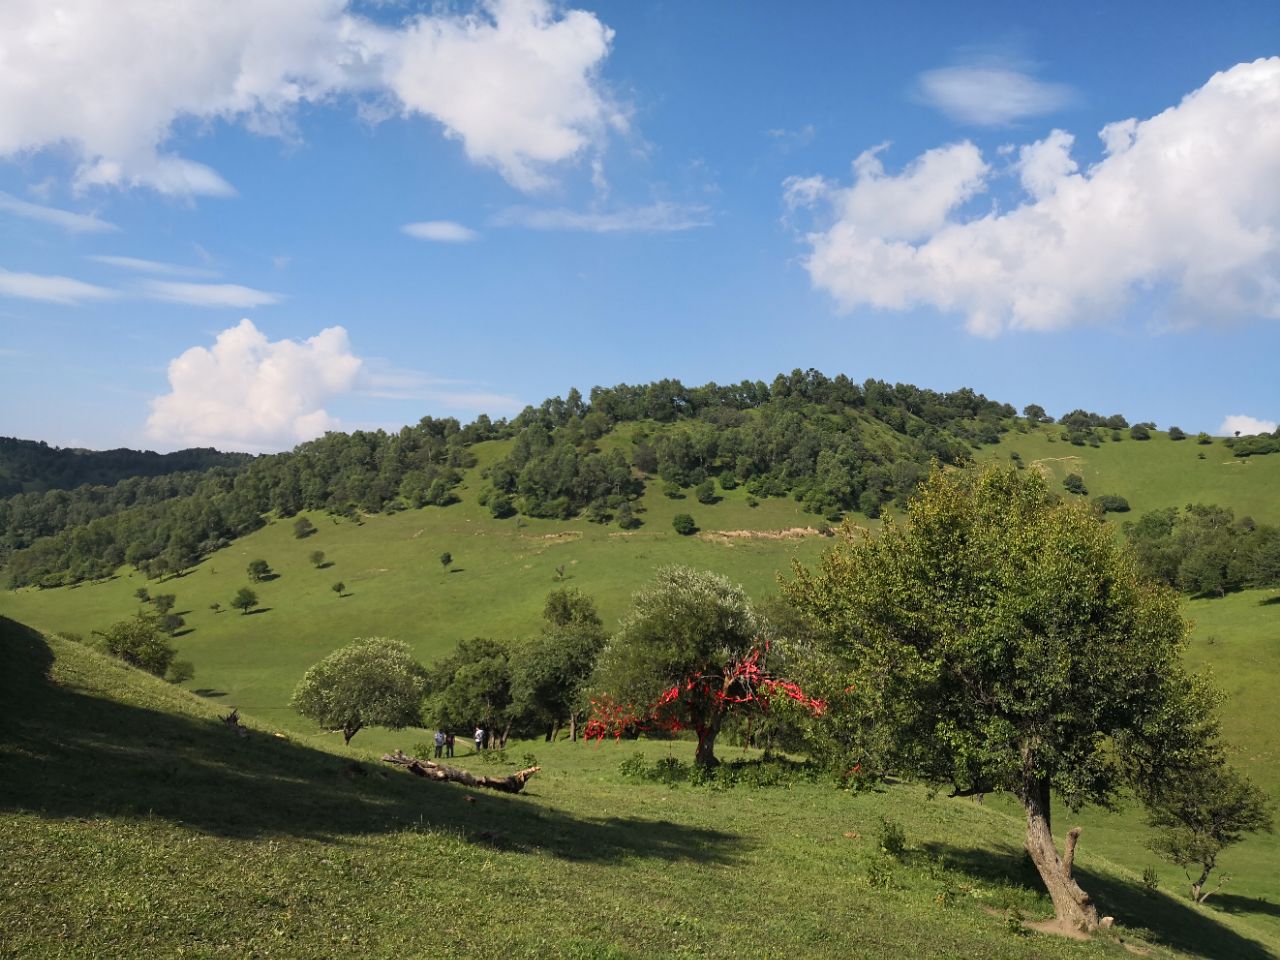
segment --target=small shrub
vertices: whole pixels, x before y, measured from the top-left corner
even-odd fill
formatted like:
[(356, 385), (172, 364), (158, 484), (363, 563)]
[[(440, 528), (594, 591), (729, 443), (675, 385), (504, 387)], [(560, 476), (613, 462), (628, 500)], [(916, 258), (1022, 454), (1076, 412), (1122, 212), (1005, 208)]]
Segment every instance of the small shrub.
[(190, 681), (195, 676), (195, 671), (193, 663), (188, 660), (174, 660), (170, 664), (166, 673), (166, 678), (170, 683), (179, 684)]
[(749, 508), (755, 508), (759, 506), (759, 502), (757, 498), (753, 496), (748, 496), (746, 499), (746, 503)]
[(874, 889), (892, 889), (896, 885), (894, 876), (893, 865), (883, 857), (877, 857), (868, 862), (865, 878), (868, 885)]
[(619, 766), (619, 772), (624, 778), (644, 780), (650, 779), (648, 762), (643, 752), (632, 755), (623, 759)]
[(1144, 888), (1148, 892), (1153, 893), (1158, 889), (1159, 883), (1159, 877), (1156, 869), (1152, 866), (1148, 866), (1144, 869), (1141, 882)]
[(662, 491), (667, 498), (674, 499), (683, 499), (684, 495), (679, 484), (672, 481), (668, 481), (663, 484)]
[(1087, 494), (1087, 490), (1082, 477), (1078, 474), (1067, 474), (1063, 482), (1064, 489), (1073, 494), (1080, 495)]
[(902, 860), (907, 847), (905, 831), (901, 823), (889, 817), (881, 817), (878, 833), (878, 841), (881, 852), (895, 859)]
[(676, 514), (672, 521), (673, 529), (679, 534), (683, 536), (691, 535), (697, 531), (697, 527), (692, 516), (686, 513)]

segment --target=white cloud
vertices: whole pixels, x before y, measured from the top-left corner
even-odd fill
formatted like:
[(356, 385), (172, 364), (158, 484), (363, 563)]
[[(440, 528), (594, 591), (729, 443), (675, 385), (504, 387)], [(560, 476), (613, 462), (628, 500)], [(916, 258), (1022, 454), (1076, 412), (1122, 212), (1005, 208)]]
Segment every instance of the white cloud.
[(143, 296), (149, 299), (201, 307), (246, 309), (278, 303), (283, 297), (279, 294), (235, 284), (213, 284), (152, 280), (144, 282), (140, 289)]
[(505, 210), (494, 219), (495, 225), (551, 231), (578, 231), (598, 233), (647, 233), (676, 232), (709, 226), (711, 222), (708, 208), (698, 205), (683, 205), (661, 201), (647, 206), (625, 208), (607, 212), (515, 207)]
[(575, 156), (602, 138), (609, 128), (626, 129), (626, 116), (602, 93), (595, 72), (608, 53), (614, 33), (590, 13), (573, 9), (559, 16), (547, 0), (492, 0), (482, 6), (483, 13), (466, 17), (419, 16), (410, 21), (389, 53), (386, 81), (407, 112), (424, 114), (439, 119), (450, 136), (460, 139), (471, 160), (497, 167), (507, 180), (523, 190), (539, 189), (547, 184), (543, 166)]
[(0, 296), (5, 296), (68, 305), (78, 305), (87, 301), (99, 301), (116, 297), (115, 291), (65, 276), (55, 275), (45, 275), (11, 271), (0, 269)]
[(1248, 415), (1235, 414), (1226, 416), (1218, 431), (1219, 435), (1232, 436), (1238, 432), (1241, 436), (1246, 436), (1264, 433), (1274, 433), (1280, 425), (1275, 421), (1256, 418)]
[(177, 276), (201, 276), (206, 277), (217, 276), (214, 271), (206, 269), (126, 256), (108, 255), (89, 255), (88, 260), (122, 269), (146, 274)]
[(968, 141), (926, 152), (898, 175), (886, 175), (874, 149), (855, 161), (852, 185), (841, 187), (820, 178), (793, 178), (784, 185), (788, 206), (814, 208), (824, 222), (805, 238), (810, 248), (804, 262), (814, 285), (832, 295), (844, 311), (865, 305), (896, 310), (923, 305), (964, 315), (971, 332), (991, 336), (1008, 329), (1047, 330), (1115, 318), (1135, 291), (1155, 291), (1169, 317), (1183, 323), (1235, 317), (1280, 317), (1280, 57), (1240, 65), (1216, 75), (1177, 105), (1148, 120), (1129, 119), (1102, 129), (1106, 157), (1081, 172), (1070, 155), (1072, 136), (1060, 130), (1019, 150), (1013, 168), (1027, 197), (1005, 211), (993, 205), (984, 213), (967, 215), (972, 199), (987, 188), (996, 174)]
[(118, 227), (97, 217), (24, 201), (7, 193), (0, 192), (0, 210), (24, 218), (50, 224), (73, 233), (116, 231)]
[(1077, 97), (1068, 85), (1043, 82), (1022, 71), (1007, 66), (971, 65), (935, 69), (922, 73), (918, 79), (919, 93), (925, 101), (958, 122), (980, 126), (1004, 126), (1026, 118), (1048, 114), (1070, 105)]
[(526, 404), (511, 395), (493, 392), (484, 388), (484, 384), (474, 381), (432, 376), (418, 371), (396, 367), (382, 358), (367, 358), (361, 371), (360, 390), (365, 396), (381, 399), (419, 402), (433, 408), (443, 407), (451, 410), (475, 414), (486, 413), (496, 417), (520, 412)]
[(185, 446), (212, 446), (255, 451), (271, 451), (287, 448), (338, 427), (338, 423), (324, 408), (327, 402), (355, 388), (363, 362), (352, 353), (345, 329), (335, 325), (304, 341), (271, 341), (247, 318), (220, 334), (211, 348), (193, 347), (168, 364), (169, 393), (154, 399), (145, 432), (155, 442)]
[(387, 28), (349, 11), (347, 0), (7, 0), (0, 12), (0, 158), (69, 146), (78, 163), (77, 185), (147, 186), (165, 194), (227, 196), (235, 191), (214, 169), (174, 153), (170, 144), (177, 126), (187, 131), (222, 122), (239, 123), (263, 135), (297, 136), (291, 119), (300, 103), (326, 104), (346, 94), (358, 98), (365, 118), (418, 114), (438, 121), (473, 161), (494, 167), (515, 186), (528, 190), (547, 184), (547, 168), (600, 147), (609, 129), (625, 129), (626, 117), (609, 98), (597, 75), (614, 35), (595, 15), (579, 10), (560, 11), (547, 0), (482, 0), (477, 12), (466, 16), (445, 12), (410, 17), (397, 28)]
[(406, 224), (401, 228), (402, 232), (411, 237), (422, 240), (457, 243), (473, 241), (479, 237), (478, 233), (474, 230), (452, 221), (426, 221)]

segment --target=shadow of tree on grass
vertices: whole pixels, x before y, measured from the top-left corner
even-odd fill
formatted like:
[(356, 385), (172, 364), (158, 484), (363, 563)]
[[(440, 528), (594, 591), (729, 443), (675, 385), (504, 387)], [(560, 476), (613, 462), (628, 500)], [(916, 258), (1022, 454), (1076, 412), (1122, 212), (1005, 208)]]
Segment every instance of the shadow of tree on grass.
[[(1208, 912), (1164, 894), (1149, 892), (1136, 884), (1124, 882), (1113, 876), (1093, 872), (1077, 865), (1074, 873), (1082, 888), (1093, 897), (1101, 915), (1112, 915), (1120, 926), (1141, 934), (1144, 939), (1174, 949), (1210, 957), (1231, 957), (1237, 960), (1267, 960), (1273, 956), (1264, 945), (1245, 937), (1216, 921)], [(949, 866), (977, 879), (1025, 887), (1039, 892), (1043, 890), (1038, 875), (1021, 848), (1003, 846), (996, 850), (970, 849), (941, 844), (927, 844), (925, 848), (930, 855), (944, 859)]]
[[(320, 751), (260, 731), (238, 738), (194, 703), (189, 715), (107, 698), (81, 687), (74, 671), (63, 677), (55, 667), (55, 654), (41, 634), (0, 616), (0, 648), (7, 663), (0, 675), (0, 701), (7, 704), (8, 721), (0, 730), (0, 811), (32, 813), (55, 818), (163, 818), (213, 835), (256, 839), (273, 835), (327, 838), (394, 832), (410, 826), (448, 828), (479, 844), (510, 851), (543, 852), (571, 861), (610, 862), (635, 857), (731, 864), (745, 841), (730, 833), (632, 817), (579, 818), (523, 797), (425, 781), (401, 771)], [(143, 700), (151, 683), (155, 697), (179, 697), (176, 691), (104, 659), (101, 672), (116, 674), (122, 699), (129, 700), (136, 680)]]

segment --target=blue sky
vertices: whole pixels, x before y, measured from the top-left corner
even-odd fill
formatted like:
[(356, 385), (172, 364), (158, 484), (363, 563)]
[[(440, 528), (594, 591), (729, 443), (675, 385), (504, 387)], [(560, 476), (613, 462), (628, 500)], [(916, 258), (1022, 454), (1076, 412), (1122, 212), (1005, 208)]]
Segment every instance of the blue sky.
[(1280, 58), (1280, 7), (1273, 3), (1152, 5), (602, 3), (579, 6), (512, 0), (477, 7), (311, 0), (118, 0), (17, 0), (1, 10), (0, 145), (0, 432), (63, 445), (280, 449), (329, 428), (396, 428), (426, 415), (506, 415), (570, 388), (674, 376), (691, 383), (764, 378), (800, 366), (944, 389), (971, 386), (996, 399), (1061, 412), (1079, 406), (1193, 429), (1272, 428), (1280, 413)]

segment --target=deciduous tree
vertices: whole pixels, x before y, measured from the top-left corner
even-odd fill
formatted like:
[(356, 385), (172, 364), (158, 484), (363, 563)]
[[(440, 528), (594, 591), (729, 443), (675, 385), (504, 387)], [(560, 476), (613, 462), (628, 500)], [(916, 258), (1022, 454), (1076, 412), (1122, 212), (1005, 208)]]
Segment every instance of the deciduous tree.
[(847, 525), (839, 541), (813, 570), (799, 568), (787, 591), (818, 630), (817, 641), (843, 668), (848, 684), (863, 694), (855, 703), (884, 738), (886, 768), (967, 794), (1007, 790), (1020, 800), (1026, 816), (1026, 847), (1053, 901), (1059, 922), (1090, 930), (1099, 924), (1096, 905), (1071, 874), (1079, 830), (1070, 831), (1063, 854), (1054, 845), (1050, 811), (1053, 792), (1073, 810), (1085, 802), (1108, 803), (1123, 787), (1148, 785), (1195, 750), (1199, 737), (1190, 718), (1205, 715), (1203, 687), (1185, 676), (1180, 657), (1187, 633), (1174, 592), (1143, 579), (1134, 558), (1086, 503), (1054, 497), (1041, 476), (993, 467), (973, 472), (933, 473), (917, 495), (904, 522), (887, 521), (878, 538)]
[(357, 640), (327, 656), (309, 669), (292, 695), (291, 706), (301, 714), (326, 729), (342, 731), (346, 744), (365, 726), (376, 725), (397, 729), (420, 724), (420, 706), (425, 687), (425, 672), (404, 642), (375, 637)]

